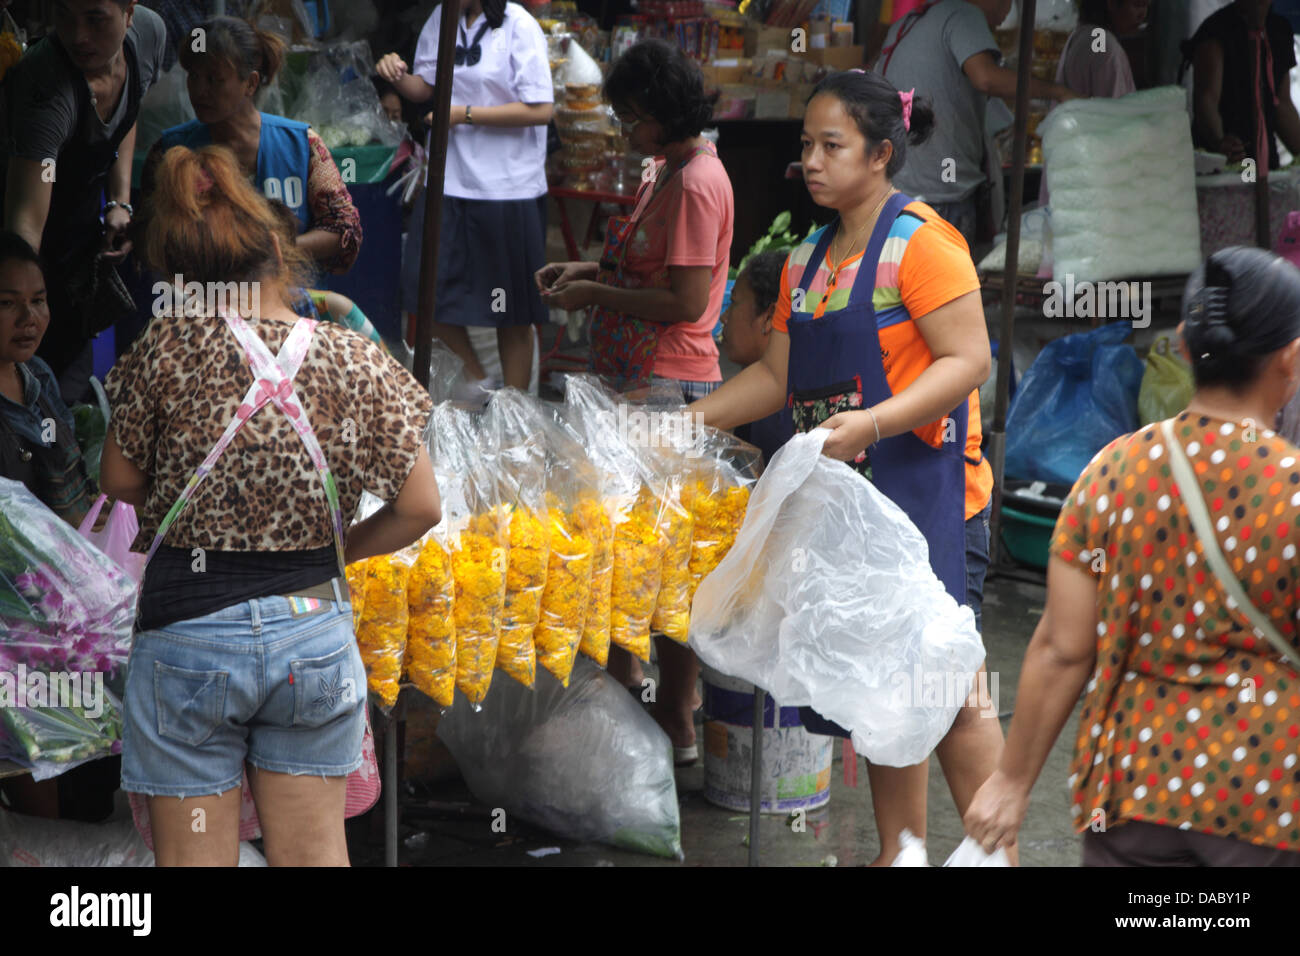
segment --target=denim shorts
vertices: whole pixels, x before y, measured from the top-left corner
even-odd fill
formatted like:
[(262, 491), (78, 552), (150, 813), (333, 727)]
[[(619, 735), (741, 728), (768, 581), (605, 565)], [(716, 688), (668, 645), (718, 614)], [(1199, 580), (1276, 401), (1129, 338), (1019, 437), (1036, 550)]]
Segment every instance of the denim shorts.
[(366, 703), (366, 673), (352, 629), (352, 611), (343, 591), (337, 600), (266, 597), (236, 604), (213, 613), (136, 634), (128, 664), (125, 689), (121, 786), (128, 792), (167, 796), (200, 796), (223, 792), (241, 784), (245, 761), (263, 770), (298, 775), (344, 776), (361, 767)]

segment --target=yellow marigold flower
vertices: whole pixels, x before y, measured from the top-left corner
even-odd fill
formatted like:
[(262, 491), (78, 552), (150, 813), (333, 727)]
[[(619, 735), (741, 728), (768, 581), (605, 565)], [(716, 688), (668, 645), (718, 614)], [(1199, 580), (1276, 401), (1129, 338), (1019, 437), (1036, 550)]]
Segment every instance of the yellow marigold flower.
[(442, 707), (452, 706), (455, 686), (457, 650), (454, 608), (455, 583), (453, 578), (450, 559), (440, 542), (433, 536), (428, 536), (412, 569), (408, 584), (408, 608), (409, 614), (407, 656), (406, 664), (412, 683)]
[(364, 584), (366, 567), (369, 559), (364, 559), (348, 565), (345, 569), (345, 575), (349, 588), (353, 619), (354, 634), (358, 631), (363, 610), (365, 595)]
[(536, 660), (534, 634), (540, 618), (543, 593), (545, 587), (550, 546), (550, 536), (547, 522), (532, 510), (521, 507), (514, 510), (509, 522), (509, 555), (502, 629), (496, 659), (497, 666), (525, 686), (531, 687), (535, 682)]
[(456, 686), (476, 707), (486, 697), (495, 665), (505, 599), (506, 573), (508, 565), (508, 539), (503, 538), (498, 513), (476, 516), (453, 544), (451, 559), (455, 588), (453, 607), (457, 641), (457, 667)]
[(649, 662), (650, 624), (659, 591), (664, 553), (667, 545), (667, 539), (660, 526), (660, 501), (644, 487), (626, 519), (616, 527), (614, 539), (614, 567), (611, 586), (611, 642), (645, 661)]
[(369, 689), (377, 695), (385, 708), (392, 708), (398, 696), (408, 626), (407, 584), (410, 568), (409, 558), (399, 553), (376, 557), (367, 562), (364, 579), (364, 607), (357, 633), (357, 639), (367, 674)]
[(668, 540), (664, 553), (661, 572), (661, 581), (656, 604), (651, 621), (651, 629), (685, 644), (688, 639), (691, 603), (693, 592), (689, 567), (692, 548), (693, 515), (677, 501), (670, 501), (664, 510), (664, 530)]
[(694, 519), (694, 533), (690, 557), (691, 597), (703, 578), (715, 569), (732, 546), (744, 519), (750, 496), (750, 488), (734, 485), (716, 491), (703, 483), (695, 484), (687, 497)]
[(583, 533), (592, 544), (592, 565), (590, 598), (579, 650), (603, 668), (607, 664), (610, 642), (611, 604), (614, 559), (613, 528), (608, 507), (594, 498), (585, 498), (578, 505), (578, 521)]
[(593, 546), (591, 540), (583, 533), (581, 516), (553, 506), (549, 509), (550, 531), (550, 548), (546, 582), (541, 601), (541, 615), (534, 637), (538, 663), (567, 686), (584, 629), (591, 593)]

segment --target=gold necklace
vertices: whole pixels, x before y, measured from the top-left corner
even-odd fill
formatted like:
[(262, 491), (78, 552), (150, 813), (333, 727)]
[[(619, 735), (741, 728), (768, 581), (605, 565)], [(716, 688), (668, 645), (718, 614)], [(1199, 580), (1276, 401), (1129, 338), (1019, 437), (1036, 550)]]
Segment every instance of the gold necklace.
[[(868, 226), (872, 225), (887, 199), (897, 191), (892, 186), (882, 198), (854, 237), (847, 249), (850, 253)], [(831, 278), (832, 282), (836, 279), (844, 263), (840, 258), (836, 258), (832, 250), (832, 259), (836, 264), (834, 265)]]

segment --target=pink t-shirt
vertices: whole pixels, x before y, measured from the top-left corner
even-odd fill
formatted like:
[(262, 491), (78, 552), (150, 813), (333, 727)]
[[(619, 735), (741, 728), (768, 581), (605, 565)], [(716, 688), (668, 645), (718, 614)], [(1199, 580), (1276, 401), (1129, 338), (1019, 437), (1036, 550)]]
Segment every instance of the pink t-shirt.
[[(733, 234), (733, 195), (729, 178), (711, 146), (708, 151), (695, 156), (650, 199), (628, 247), (624, 261), (624, 271), (640, 277), (642, 286), (665, 286), (668, 266), (708, 266), (711, 270), (710, 294), (707, 307), (700, 320), (664, 325), (655, 354), (654, 375), (688, 381), (721, 381), (721, 374), (712, 331), (720, 315), (729, 265), (729, 251)], [(668, 176), (663, 158), (657, 159), (656, 176)], [(642, 189), (654, 188), (649, 182)]]

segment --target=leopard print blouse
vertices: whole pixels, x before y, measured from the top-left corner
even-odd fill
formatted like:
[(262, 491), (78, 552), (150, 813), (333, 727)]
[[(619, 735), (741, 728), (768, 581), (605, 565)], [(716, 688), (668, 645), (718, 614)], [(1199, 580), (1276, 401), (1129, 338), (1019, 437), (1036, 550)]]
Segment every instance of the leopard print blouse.
[[(254, 379), (233, 334), (221, 318), (156, 317), (107, 377), (106, 388), (112, 409), (111, 430), (126, 458), (149, 475), (150, 489), (145, 506), (137, 511), (141, 529), (133, 549), (147, 550), (163, 518), (223, 432)], [(330, 323), (320, 323), (293, 383), (337, 483), (346, 528), (354, 516), (364, 488), (387, 502), (396, 498), (417, 459), (432, 406), (430, 397), (401, 365), (359, 334)], [(165, 544), (177, 547), (235, 551), (307, 550), (333, 545), (324, 490), (305, 448), (281, 411), (269, 404), (260, 409), (240, 431), (168, 533)], [(274, 355), (294, 324), (287, 319), (248, 320)]]

